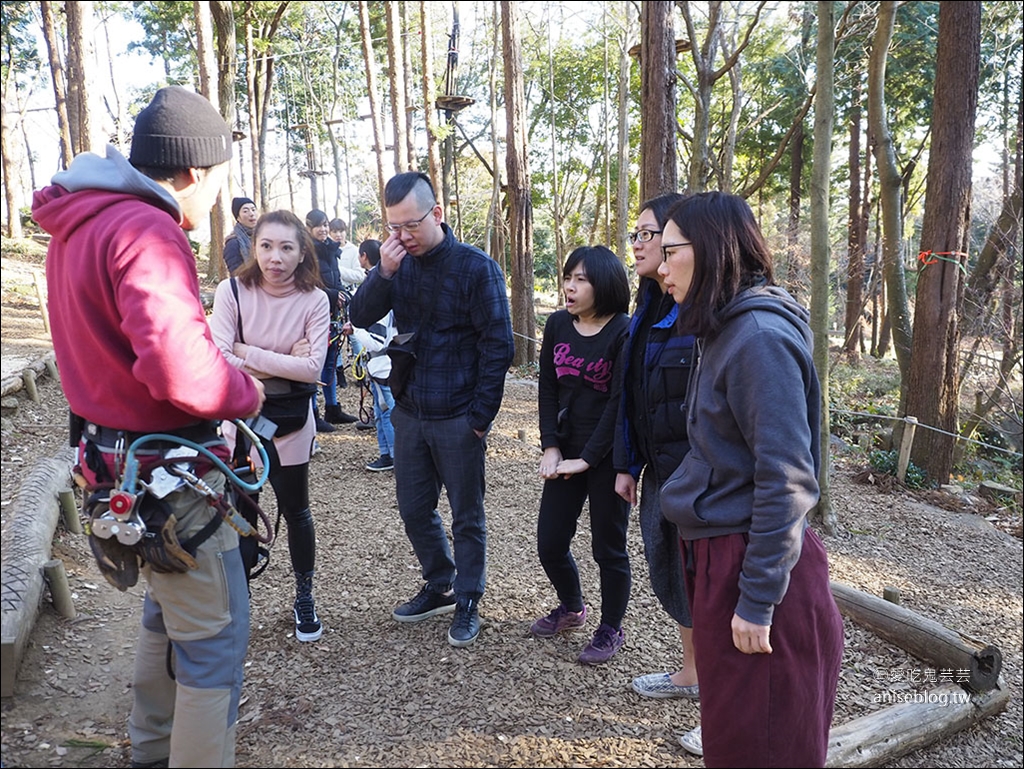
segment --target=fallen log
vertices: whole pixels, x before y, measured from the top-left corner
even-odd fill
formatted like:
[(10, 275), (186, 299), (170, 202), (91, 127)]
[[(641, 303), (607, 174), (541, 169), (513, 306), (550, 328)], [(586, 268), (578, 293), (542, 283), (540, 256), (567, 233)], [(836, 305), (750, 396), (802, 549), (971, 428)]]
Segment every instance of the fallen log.
[(1009, 700), (1009, 691), (1004, 681), (998, 680), (996, 687), (981, 694), (972, 695), (954, 684), (945, 684), (926, 692), (888, 692), (894, 698), (903, 697), (902, 701), (882, 710), (850, 721), (830, 731), (826, 767), (871, 767), (891, 764), (893, 760), (949, 736), (1005, 709)]
[(8, 377), (0, 382), (0, 397), (5, 397), (21, 390), (26, 387), (24, 372), (29, 371), (33, 372), (37, 377), (44, 372), (48, 373), (52, 376), (56, 371), (55, 360), (53, 351), (49, 351), (44, 356), (28, 365), (24, 370), (16, 375)]
[(955, 671), (956, 682), (974, 693), (983, 693), (996, 687), (1001, 673), (1002, 655), (998, 648), (948, 628), (916, 612), (843, 584), (832, 581), (831, 589), (841, 613), (859, 625), (870, 630), (880, 637), (897, 645), (912, 655), (938, 669)]

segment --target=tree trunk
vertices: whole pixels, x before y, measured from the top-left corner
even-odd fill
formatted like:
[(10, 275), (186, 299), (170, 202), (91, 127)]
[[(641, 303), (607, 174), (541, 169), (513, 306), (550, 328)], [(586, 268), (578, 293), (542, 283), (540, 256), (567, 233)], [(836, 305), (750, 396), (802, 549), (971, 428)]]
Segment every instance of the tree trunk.
[(800, 263), (799, 224), (800, 220), (804, 156), (805, 134), (803, 120), (797, 125), (790, 144), (791, 165), (789, 180), (789, 207), (787, 227), (787, 257), (783, 267), (776, 274), (777, 280), (787, 286), (799, 301), (802, 281), (790, 279), (790, 275), (797, 276), (802, 272), (798, 268)]
[(617, 145), (617, 177), (615, 243), (619, 254), (628, 254), (629, 177), (630, 148), (629, 143), (629, 113), (630, 95), (629, 90), (631, 62), (629, 52), (633, 29), (636, 19), (635, 8), (632, 3), (625, 3), (625, 21), (620, 41), (619, 72), (617, 91), (618, 128)]
[(860, 181), (861, 177), (860, 155), (861, 149), (861, 130), (860, 87), (858, 79), (854, 84), (850, 114), (850, 144), (849, 148), (850, 186), (848, 201), (848, 255), (844, 334), (844, 352), (850, 360), (857, 360), (863, 339), (861, 317), (863, 306), (864, 258), (864, 244), (861, 238), (861, 215), (862, 207)]
[[(231, 0), (215, 0), (209, 4), (215, 32), (217, 90), (220, 112), (225, 121), (234, 128), (236, 122), (235, 89), (237, 82), (236, 30), (234, 13)], [(241, 160), (238, 154), (242, 146), (241, 142), (234, 142), (231, 163), (232, 172), (221, 191), (217, 206), (220, 211), (223, 223), (223, 236), (220, 240), (220, 250), (222, 254), (223, 244), (230, 226), (230, 200), (233, 196), (233, 184), (241, 167)], [(227, 277), (227, 268), (221, 257), (216, 264), (218, 280)], [(241, 191), (248, 196), (248, 191)]]
[(646, 200), (665, 193), (676, 191), (678, 183), (675, 141), (677, 125), (676, 114), (676, 54), (672, 3), (658, 0), (648, 0), (641, 5), (641, 157), (640, 200)]
[(707, 3), (707, 33), (700, 44), (691, 13), (691, 3), (684, 0), (678, 4), (686, 26), (690, 49), (696, 72), (696, 82), (688, 84), (695, 103), (693, 121), (693, 142), (688, 179), (689, 192), (698, 192), (706, 190), (712, 170), (711, 153), (709, 145), (710, 133), (712, 92), (716, 82), (738, 64), (740, 55), (750, 42), (751, 34), (756, 26), (765, 1), (759, 2), (753, 17), (746, 29), (740, 43), (726, 55), (723, 64), (716, 69), (715, 64), (719, 49), (722, 32), (722, 1), (717, 0)]
[(530, 178), (526, 140), (526, 103), (524, 95), (523, 70), (517, 3), (501, 0), (506, 122), (506, 166), (508, 181), (509, 219), (509, 243), (512, 265), (512, 297), (511, 308), (515, 345), (514, 365), (523, 365), (536, 361), (536, 326), (533, 290), (533, 217)]
[(878, 168), (880, 197), (883, 224), (882, 253), (885, 280), (888, 296), (888, 311), (883, 328), (884, 338), (886, 322), (890, 327), (901, 374), (901, 389), (905, 390), (910, 362), (912, 334), (903, 261), (902, 216), (902, 197), (901, 178), (897, 166), (893, 139), (889, 130), (885, 104), (885, 76), (888, 48), (893, 36), (897, 3), (893, 0), (883, 0), (879, 6), (877, 27), (872, 43), (869, 62), (868, 87), (869, 122), (876, 141), (875, 149)]
[(252, 168), (252, 189), (251, 196), (259, 210), (265, 209), (263, 182), (261, 171), (262, 164), (259, 139), (259, 127), (256, 90), (257, 89), (254, 35), (252, 9), (252, 3), (246, 2), (243, 20), (245, 37), (246, 89), (248, 108), (250, 149)]
[[(7, 209), (7, 220), (6, 235), (11, 238), (21, 238), (23, 233), (20, 216), (20, 209), (17, 191), (21, 189), (21, 184), (17, 177), (14, 159), (15, 155), (11, 153), (10, 128), (8, 119), (7, 98), (15, 92), (10, 83), (6, 83), (0, 105), (0, 155), (2, 162), (3, 183)], [(9, 78), (13, 70), (8, 70)]]
[(438, 142), (438, 130), (436, 106), (436, 91), (433, 64), (432, 29), (430, 21), (430, 7), (425, 0), (420, 1), (420, 10), (422, 45), (423, 95), (424, 113), (426, 132), (429, 175), (435, 190), (440, 189), (441, 177), (441, 163)]
[(404, 120), (406, 139), (406, 152), (408, 167), (412, 170), (417, 169), (418, 165), (416, 154), (414, 122), (409, 117), (414, 108), (414, 97), (410, 96), (413, 89), (414, 75), (412, 60), (412, 47), (410, 43), (409, 22), (407, 18), (408, 2), (401, 2), (399, 14), (403, 56), (403, 80), (404, 100), (406, 104), (406, 115)]
[(491, 199), (489, 208), (487, 248), (490, 255), (501, 263), (503, 271), (508, 276), (509, 270), (506, 256), (504, 215), (500, 163), (500, 154), (498, 132), (498, 65), (502, 58), (502, 45), (500, 15), (500, 6), (493, 4), (491, 10), (492, 32), (492, 54), (488, 69), (488, 89), (489, 93), (492, 182), (491, 187)]
[(378, 183), (377, 197), (379, 201), (382, 226), (388, 222), (384, 202), (385, 173), (384, 168), (384, 139), (382, 118), (380, 108), (380, 95), (378, 90), (376, 61), (373, 48), (367, 0), (362, 0), (358, 3), (359, 9), (360, 25), (371, 120), (374, 139), (374, 148), (376, 160)]
[(90, 87), (94, 83), (92, 37), (94, 31), (93, 16), (93, 2), (89, 0), (65, 2), (68, 53), (67, 57), (68, 73), (68, 114), (70, 119), (72, 152), (76, 154), (93, 150), (96, 144), (94, 135), (95, 124), (91, 107)]
[(820, 463), (819, 477), (820, 497), (811, 518), (821, 521), (829, 534), (835, 533), (837, 521), (831, 504), (830, 491), (829, 331), (829, 278), (831, 263), (829, 231), (829, 177), (834, 117), (834, 54), (835, 50), (834, 7), (832, 0), (821, 0), (818, 4), (818, 34), (816, 58), (816, 81), (811, 188), (811, 251), (812, 257), (811, 328), (814, 335), (814, 360), (821, 386)]
[(926, 190), (926, 207), (922, 225), (921, 248), (924, 253), (933, 252), (938, 258), (925, 260), (919, 269), (913, 335), (914, 343), (907, 394), (907, 413), (952, 435), (929, 430), (920, 431), (915, 441), (911, 458), (941, 485), (948, 482), (951, 473), (958, 419), (959, 379), (959, 315), (963, 303), (969, 233), (973, 137), (977, 109), (981, 31), (981, 1), (940, 2), (938, 51), (956, 51), (956, 56), (940, 56), (937, 63), (931, 144)]
[[(981, 322), (1000, 281), (1003, 271), (999, 267), (1012, 259), (1011, 250), (1019, 237), (1022, 208), (1022, 167), (1020, 150), (1024, 124), (1022, 120), (1022, 104), (1018, 102), (1016, 134), (1017, 157), (1013, 165), (1013, 186), (1004, 197), (1002, 209), (996, 222), (991, 229), (973, 270), (968, 278), (961, 326), (962, 334), (982, 334)], [(1011, 171), (1007, 168), (1007, 177)]]
[[(551, 140), (552, 170), (552, 211), (555, 242), (556, 280), (560, 286), (565, 256), (564, 242), (565, 238), (561, 208), (561, 192), (559, 184), (558, 136), (556, 131), (555, 118), (554, 55), (551, 39), (552, 32), (549, 24), (547, 33), (548, 51), (548, 85), (551, 96), (550, 103), (549, 120)], [(563, 295), (561, 291), (556, 292), (556, 306), (560, 308), (563, 304)]]
[[(212, 13), (210, 4), (193, 0), (193, 11), (196, 34), (197, 56), (199, 67), (200, 92), (215, 105), (220, 104), (216, 48), (214, 40)], [(226, 213), (228, 209), (229, 180), (226, 180), (214, 206), (210, 213), (211, 237), (207, 268), (207, 278), (213, 280), (226, 275), (222, 256), (223, 244), (226, 237)]]
[(393, 135), (393, 147), (395, 170), (397, 174), (410, 170), (407, 148), (407, 118), (405, 92), (405, 82), (403, 66), (403, 53), (404, 43), (399, 15), (399, 2), (388, 2), (384, 4), (385, 9), (387, 54), (389, 66), (389, 78)]
[(60, 58), (61, 44), (57, 33), (54, 15), (54, 3), (47, 0), (42, 0), (41, 5), (42, 26), (48, 52), (49, 63), (54, 92), (58, 123), (61, 159), (61, 168), (68, 168), (74, 155), (71, 139), (70, 119), (68, 114), (65, 72)]

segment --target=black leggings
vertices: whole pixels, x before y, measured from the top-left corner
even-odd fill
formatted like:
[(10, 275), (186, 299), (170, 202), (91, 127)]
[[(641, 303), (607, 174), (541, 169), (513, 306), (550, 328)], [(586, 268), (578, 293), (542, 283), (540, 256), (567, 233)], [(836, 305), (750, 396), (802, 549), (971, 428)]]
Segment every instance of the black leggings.
[(269, 481), (274, 491), (280, 513), (286, 521), (288, 532), (288, 543), (293, 569), (298, 573), (313, 572), (315, 565), (315, 532), (313, 519), (309, 507), (308, 480), (309, 462), (298, 465), (282, 467), (272, 460)]
[(592, 554), (599, 567), (601, 588), (601, 622), (619, 629), (626, 611), (631, 587), (631, 570), (626, 546), (629, 506), (614, 490), (615, 471), (609, 454), (598, 466), (570, 477), (545, 480), (538, 519), (538, 552), (541, 563), (561, 602), (571, 611), (580, 611), (584, 604), (577, 565), (570, 549), (585, 500), (589, 497), (592, 544)]

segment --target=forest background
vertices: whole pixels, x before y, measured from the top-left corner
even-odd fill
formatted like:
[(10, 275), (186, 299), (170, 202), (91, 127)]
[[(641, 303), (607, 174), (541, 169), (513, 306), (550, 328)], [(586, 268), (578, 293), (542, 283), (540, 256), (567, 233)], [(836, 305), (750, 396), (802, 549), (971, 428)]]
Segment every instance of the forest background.
[[(352, 240), (380, 236), (386, 215), (380, 200), (384, 181), (399, 169), (429, 172), (457, 237), (487, 249), (509, 277), (518, 366), (533, 365), (539, 324), (534, 294), (555, 291), (565, 255), (579, 245), (604, 243), (630, 262), (627, 234), (640, 201), (669, 190), (735, 192), (749, 200), (774, 246), (779, 281), (811, 309), (826, 409), (823, 434), (853, 432), (866, 419), (893, 426), (892, 449), (911, 417), (921, 422), (910, 459), (927, 484), (947, 483), (981, 450), (1020, 487), (1021, 417), (1021, 255), (1022, 9), (1017, 2), (604, 2), (589, 3), (263, 2), (4, 2), (2, 32), (4, 237), (14, 240), (30, 232), (29, 196), (80, 151), (101, 151), (107, 141), (127, 150), (134, 116), (160, 86), (179, 83), (207, 94), (237, 131), (233, 173), (196, 251), (206, 281), (225, 276), (219, 248), (232, 224), (228, 207), (233, 195), (252, 196), (261, 210), (321, 208), (352, 223)], [(860, 356), (896, 359), (899, 396), (856, 410), (838, 407), (828, 382), (838, 364), (856, 372)], [(821, 520), (830, 524), (827, 463), (823, 462)]]

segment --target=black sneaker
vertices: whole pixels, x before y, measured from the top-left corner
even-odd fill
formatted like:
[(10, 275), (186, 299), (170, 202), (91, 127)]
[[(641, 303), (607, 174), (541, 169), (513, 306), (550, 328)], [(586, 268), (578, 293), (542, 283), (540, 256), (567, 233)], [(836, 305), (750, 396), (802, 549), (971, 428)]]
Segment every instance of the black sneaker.
[(335, 426), (317, 415), (315, 420), (316, 426), (316, 432), (321, 433), (331, 433), (336, 430)]
[(389, 471), (394, 469), (394, 463), (392, 457), (389, 455), (382, 455), (376, 460), (369, 463), (365, 466), (367, 470), (376, 472)]
[(376, 429), (376, 426), (374, 422), (365, 422), (359, 421), (356, 425), (356, 429), (362, 431), (372, 431)]
[(295, 630), (296, 639), (302, 642), (312, 642), (318, 640), (322, 634), (322, 625), (316, 613), (314, 601), (311, 595), (304, 595), (297, 598), (294, 604)]
[(473, 643), (479, 635), (481, 627), (478, 612), (478, 599), (459, 596), (454, 616), (448, 632), (448, 641), (450, 645), (457, 647), (466, 647)]
[(415, 597), (395, 609), (392, 615), (394, 620), (405, 623), (419, 622), (434, 616), (455, 611), (456, 605), (456, 598), (454, 594), (447, 595), (433, 591), (426, 584)]

